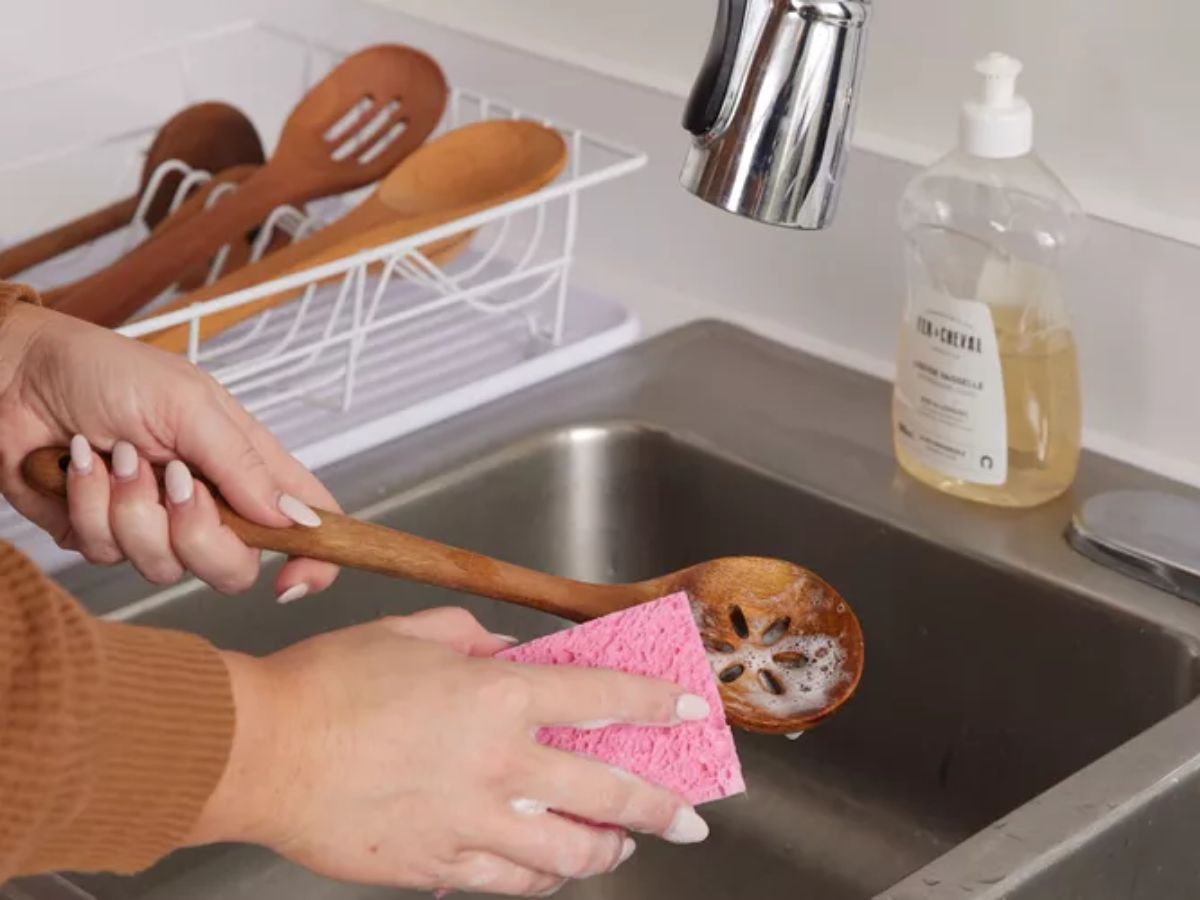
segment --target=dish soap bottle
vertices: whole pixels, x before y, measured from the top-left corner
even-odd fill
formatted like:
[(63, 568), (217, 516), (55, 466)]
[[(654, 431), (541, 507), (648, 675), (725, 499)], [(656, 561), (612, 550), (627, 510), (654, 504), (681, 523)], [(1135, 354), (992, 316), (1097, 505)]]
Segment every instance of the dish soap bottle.
[(1028, 103), (1014, 92), (1021, 64), (1011, 57), (993, 52), (974, 67), (983, 78), (982, 98), (963, 104), (959, 147), (911, 181), (902, 198), (899, 217), (905, 234), (909, 286), (901, 333), (893, 408), (894, 443), (900, 465), (919, 480), (954, 495), (998, 506), (1025, 507), (1045, 502), (1065, 491), (1075, 479), (1081, 444), (1081, 406), (1076, 350), (1064, 304), (1061, 269), (1064, 252), (1082, 238), (1085, 216), (1070, 192), (1032, 151), (1032, 113)]

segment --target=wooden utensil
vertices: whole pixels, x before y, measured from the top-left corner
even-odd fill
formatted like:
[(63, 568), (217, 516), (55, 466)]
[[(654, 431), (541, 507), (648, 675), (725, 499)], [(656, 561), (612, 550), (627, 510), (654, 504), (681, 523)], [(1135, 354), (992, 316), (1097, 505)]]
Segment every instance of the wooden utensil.
[[(7, 278), (128, 224), (132, 219), (142, 196), (158, 166), (170, 160), (182, 161), (193, 168), (215, 173), (240, 164), (261, 164), (265, 159), (261, 143), (252, 123), (236, 108), (220, 102), (205, 102), (188, 107), (171, 118), (160, 128), (147, 152), (138, 189), (133, 195), (47, 232), (0, 251), (0, 279)], [(161, 180), (146, 210), (146, 224), (153, 228), (167, 216), (172, 199), (183, 177), (181, 173), (172, 172)]]
[[(196, 188), (178, 208), (159, 223), (147, 237), (147, 242), (188, 221), (204, 211), (213, 192), (224, 185), (241, 183), (260, 167), (256, 165), (237, 165), (226, 169)], [(103, 274), (103, 270), (74, 282), (44, 291), (41, 296), (44, 305), (54, 309), (68, 295), (82, 288)], [(244, 236), (228, 245), (229, 250), (224, 269), (231, 271), (248, 263), (251, 250), (248, 236)], [(206, 259), (195, 264), (180, 276), (180, 286), (186, 289), (198, 288), (205, 281), (211, 261)]]
[(285, 123), (278, 146), (268, 163), (246, 180), (234, 195), (152, 242), (146, 242), (63, 299), (57, 309), (109, 327), (118, 325), (176, 281), (181, 272), (262, 223), (274, 207), (289, 203), (296, 204), (361, 187), (382, 177), (425, 140), (441, 118), (447, 95), (446, 81), (438, 65), (423, 52), (396, 45), (381, 45), (358, 52), (344, 60), (302, 99)]
[[(746, 730), (777, 734), (804, 731), (834, 713), (856, 690), (863, 668), (863, 640), (859, 622), (847, 603), (824, 580), (798, 565), (773, 559), (740, 556), (714, 560), (647, 581), (620, 585), (587, 584), (531, 570), (339, 514), (317, 510), (322, 523), (316, 527), (269, 528), (247, 521), (232, 511), (210, 484), (222, 522), (251, 547), (312, 558), (501, 600), (581, 622), (682, 590), (688, 593), (721, 690), (728, 721)], [(25, 458), (21, 468), (28, 484), (47, 495), (65, 497), (69, 450), (60, 447), (37, 450)]]
[[(559, 132), (530, 121), (496, 120), (466, 125), (425, 144), (393, 170), (361, 204), (321, 230), (261, 260), (154, 310), (155, 316), (402, 239), (428, 229), (533, 192), (556, 179), (565, 164), (568, 149)], [(207, 339), (268, 308), (277, 306), (302, 293), (304, 289), (292, 289), (207, 316), (199, 322), (200, 340)], [(466, 246), (473, 234), (473, 230), (434, 242), (420, 249), (436, 264), (443, 265)], [(176, 353), (187, 348), (189, 328), (186, 324), (145, 336), (141, 340)]]

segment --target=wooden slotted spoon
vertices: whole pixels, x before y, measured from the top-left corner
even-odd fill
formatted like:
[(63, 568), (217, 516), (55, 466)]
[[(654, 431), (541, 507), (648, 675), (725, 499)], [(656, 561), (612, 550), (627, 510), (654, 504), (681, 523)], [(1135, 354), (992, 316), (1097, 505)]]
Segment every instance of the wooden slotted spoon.
[[(567, 158), (566, 144), (557, 131), (530, 121), (496, 120), (475, 123), (450, 131), (419, 148), (381, 181), (373, 193), (355, 208), (316, 233), (220, 279), (209, 286), (180, 297), (153, 311), (155, 316), (402, 239), (428, 229), (533, 192), (554, 180), (561, 172)], [(303, 289), (292, 289), (204, 317), (199, 324), (200, 340), (208, 339), (269, 307), (277, 306), (301, 293)], [(422, 247), (423, 254), (441, 266), (464, 248), (474, 233), (468, 230)], [(141, 340), (170, 351), (181, 352), (187, 348), (189, 325), (182, 325), (145, 336)]]
[[(210, 484), (222, 522), (251, 547), (317, 559), (500, 600), (578, 621), (589, 620), (679, 591), (688, 592), (714, 670), (717, 674), (728, 721), (748, 731), (782, 734), (804, 731), (836, 712), (853, 695), (862, 674), (864, 656), (862, 632), (855, 614), (834, 589), (812, 572), (786, 561), (752, 557), (732, 557), (709, 561), (649, 581), (619, 585), (588, 584), (531, 570), (339, 514), (317, 510), (322, 523), (316, 527), (269, 528), (247, 521), (232, 511)], [(44, 448), (28, 455), (21, 465), (26, 482), (46, 495), (66, 497), (67, 448)]]
[[(160, 128), (146, 154), (138, 189), (133, 195), (0, 251), (0, 279), (7, 278), (122, 227), (132, 220), (140, 200), (157, 168), (169, 160), (181, 161), (196, 169), (217, 173), (240, 164), (262, 164), (265, 158), (258, 135), (249, 119), (237, 109), (224, 103), (206, 102), (188, 107), (171, 118)], [(182, 178), (180, 173), (172, 172), (161, 180), (146, 210), (146, 223), (152, 228), (165, 219)]]
[(345, 59), (303, 98), (287, 119), (277, 147), (268, 163), (248, 178), (233, 196), (211, 207), (179, 227), (145, 243), (64, 297), (57, 305), (58, 310), (107, 326), (119, 325), (176, 281), (180, 274), (262, 223), (273, 209), (284, 204), (297, 204), (362, 187), (381, 177), (421, 144), (441, 119), (448, 91), (442, 71), (430, 57), (414, 49), (395, 45), (382, 45), (363, 50)]

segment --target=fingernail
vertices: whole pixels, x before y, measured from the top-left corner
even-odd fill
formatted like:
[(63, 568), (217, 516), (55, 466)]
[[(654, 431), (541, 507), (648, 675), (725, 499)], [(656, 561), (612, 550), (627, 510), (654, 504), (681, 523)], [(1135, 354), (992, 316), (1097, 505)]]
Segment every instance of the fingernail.
[(689, 844), (698, 843), (706, 839), (709, 833), (709, 828), (706, 822), (690, 807), (681, 807), (663, 837), (669, 842), (679, 844)]
[(71, 466), (78, 475), (89, 475), (93, 467), (93, 455), (88, 441), (81, 435), (76, 434), (72, 437), (69, 444), (70, 450)]
[(707, 701), (698, 695), (690, 694), (684, 694), (678, 698), (676, 705), (676, 714), (679, 720), (684, 722), (703, 721), (709, 717), (711, 709)]
[(291, 495), (284, 493), (280, 493), (277, 504), (278, 509), (286, 516), (297, 524), (307, 527), (316, 527), (320, 525), (321, 521), (317, 513), (305, 503)]
[(624, 840), (619, 858), (617, 864), (619, 866), (627, 861), (632, 856), (636, 849), (636, 843), (632, 838), (626, 837)]
[(186, 465), (181, 460), (172, 460), (166, 465), (164, 481), (167, 496), (171, 503), (177, 506), (188, 503), (193, 495), (193, 478)]
[(298, 600), (306, 596), (309, 592), (309, 588), (307, 584), (302, 582), (294, 585), (287, 589), (277, 596), (277, 603), (282, 604), (287, 604)]
[(124, 441), (117, 441), (112, 452), (112, 469), (114, 477), (120, 481), (127, 481), (135, 478), (138, 472), (138, 458), (137, 451), (131, 443)]
[(515, 637), (503, 634), (492, 633), (492, 637), (496, 639), (512, 645), (519, 643), (519, 639)]
[(586, 731), (598, 730), (609, 727), (616, 724), (615, 720), (609, 719), (598, 719), (596, 720), (588, 720), (577, 723), (573, 726), (575, 729)]

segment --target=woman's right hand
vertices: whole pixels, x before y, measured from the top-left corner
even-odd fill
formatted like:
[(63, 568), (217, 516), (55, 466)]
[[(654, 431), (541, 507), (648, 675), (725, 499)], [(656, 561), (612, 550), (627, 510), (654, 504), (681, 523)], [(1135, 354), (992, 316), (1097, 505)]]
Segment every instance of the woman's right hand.
[[(376, 622), (313, 638), (264, 659), (228, 655), (237, 712), (236, 734), (228, 767), (192, 836), (193, 843), (235, 840), (262, 844), (320, 874), (339, 879), (398, 887), (535, 895), (550, 894), (566, 881), (611, 871), (630, 856), (635, 846), (622, 829), (656, 835), (679, 844), (702, 841), (708, 826), (682, 798), (599, 762), (542, 747), (534, 738), (539, 727), (601, 720), (667, 727), (708, 716), (706, 702), (671, 684), (605, 670), (526, 666), (489, 658), (509, 643), (488, 633), (464, 610), (444, 609)], [(578, 823), (548, 810), (619, 827), (605, 830)]]

